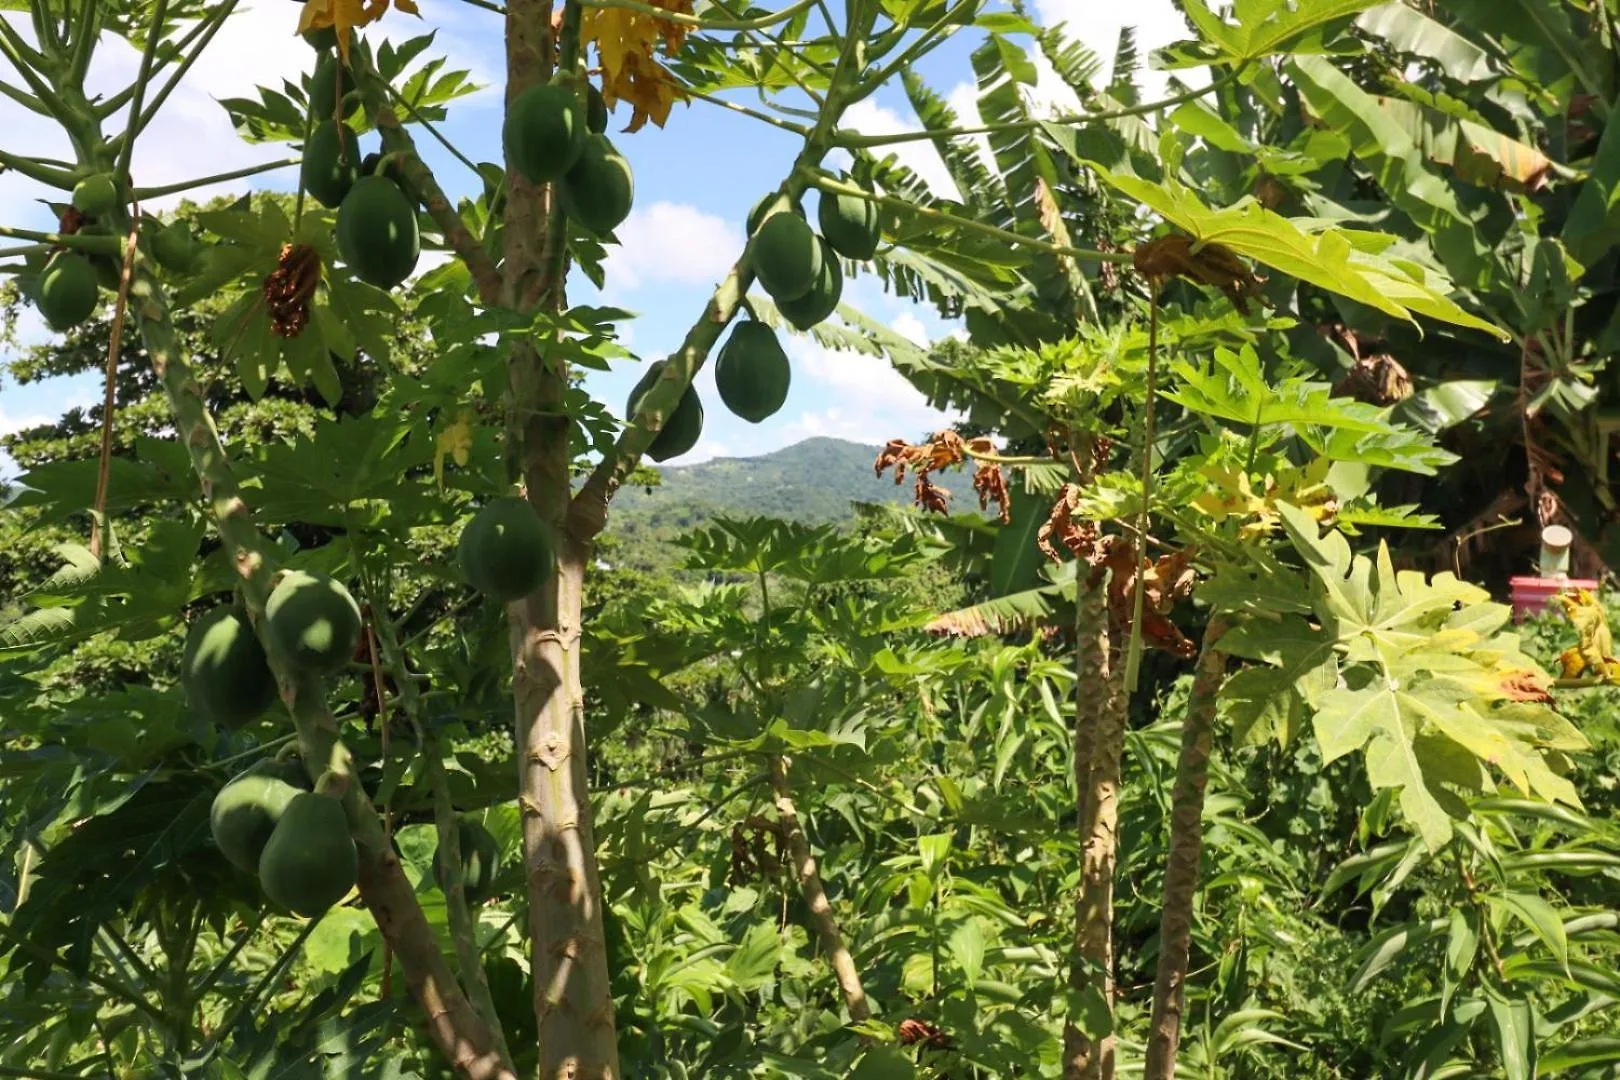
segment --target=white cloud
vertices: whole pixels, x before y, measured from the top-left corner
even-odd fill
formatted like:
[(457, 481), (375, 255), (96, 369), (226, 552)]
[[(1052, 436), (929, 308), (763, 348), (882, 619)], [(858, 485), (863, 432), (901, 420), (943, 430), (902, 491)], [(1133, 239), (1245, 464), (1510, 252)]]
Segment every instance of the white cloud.
[(891, 329), (916, 344), (925, 347), (930, 344), (929, 334), (921, 319), (910, 311), (904, 312), (893, 319), (891, 323)]
[[(841, 404), (820, 412), (806, 412), (788, 428), (800, 425), (799, 439), (812, 434), (836, 434), (869, 442), (913, 434), (922, 429), (935, 429), (949, 422), (950, 416), (930, 406), (922, 395), (883, 358), (852, 352), (828, 349), (807, 338), (793, 338), (787, 347), (796, 378), (816, 383)], [(920, 322), (911, 317), (916, 326), (901, 326), (907, 315), (895, 320), (895, 328), (902, 333), (921, 329)]]
[(621, 244), (609, 254), (610, 279), (616, 288), (635, 289), (644, 284), (663, 283), (713, 286), (723, 278), (742, 251), (745, 240), (741, 226), (687, 204), (658, 201), (645, 208), (637, 207), (616, 231)]
[[(944, 163), (928, 141), (918, 140), (873, 149), (880, 155), (893, 152), (902, 164), (919, 176), (936, 195), (957, 200), (960, 196)], [(897, 112), (866, 98), (848, 109), (843, 118), (844, 125), (863, 134), (876, 135), (900, 134), (922, 130), (920, 123), (902, 117)]]

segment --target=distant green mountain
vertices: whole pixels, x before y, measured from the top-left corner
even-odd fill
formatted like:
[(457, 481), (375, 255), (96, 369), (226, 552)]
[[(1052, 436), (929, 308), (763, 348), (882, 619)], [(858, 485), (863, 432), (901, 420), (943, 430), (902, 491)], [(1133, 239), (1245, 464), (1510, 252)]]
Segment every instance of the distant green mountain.
[[(879, 478), (872, 467), (881, 448), (829, 437), (814, 437), (765, 455), (749, 458), (716, 458), (699, 464), (662, 468), (659, 488), (620, 490), (613, 503), (612, 523), (671, 524), (719, 512), (734, 516), (772, 516), (813, 524), (849, 521), (853, 502), (910, 503), (914, 494), (911, 477), (897, 487), (890, 472)], [(953, 493), (953, 510), (975, 508), (969, 471), (950, 471), (938, 477), (937, 482)]]

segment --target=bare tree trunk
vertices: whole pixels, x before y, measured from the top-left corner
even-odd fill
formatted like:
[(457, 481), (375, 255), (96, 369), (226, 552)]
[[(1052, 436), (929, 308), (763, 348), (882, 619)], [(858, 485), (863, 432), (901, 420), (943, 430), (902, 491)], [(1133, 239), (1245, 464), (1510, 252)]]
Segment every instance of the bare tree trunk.
[[(1076, 595), (1076, 718), (1074, 760), (1083, 872), (1075, 904), (1076, 927), (1071, 955), (1070, 988), (1078, 993), (1094, 985), (1111, 1010), (1113, 999), (1111, 922), (1118, 788), (1124, 724), (1124, 705), (1109, 628), (1104, 582), (1088, 588), (1082, 576)], [(1114, 1077), (1114, 1039), (1111, 1034), (1092, 1041), (1077, 1018), (1070, 1015), (1065, 1026), (1065, 1080)]]
[[(589, 800), (580, 657), (583, 579), (592, 548), (588, 537), (571, 535), (566, 522), (570, 501), (570, 422), (560, 406), (568, 385), (566, 365), (526, 341), (514, 342), (509, 363), (508, 464), (523, 480), (529, 501), (554, 529), (557, 543), (557, 573), (541, 590), (510, 607), (520, 804), (529, 906), (534, 1004), (539, 1033), (539, 1076), (544, 1080), (618, 1080), (620, 1075), (603, 925), (603, 904)], [(567, 259), (551, 189), (529, 184), (517, 170), (508, 168), (504, 230), (503, 299), (517, 311), (557, 310), (563, 303)], [(507, 103), (551, 75), (556, 53), (550, 0), (512, 0), (507, 6)], [(564, 19), (578, 28), (578, 3), (565, 8)]]
[(1207, 625), (1187, 709), (1172, 800), (1172, 820), (1163, 893), (1159, 950), (1145, 1072), (1145, 1080), (1170, 1080), (1174, 1076), (1185, 997), (1185, 980), (1189, 962), (1192, 913), (1200, 869), (1203, 812), (1213, 723), (1216, 714), (1218, 694), (1225, 675), (1227, 656), (1214, 645), (1228, 626), (1223, 616), (1215, 615)]
[(833, 970), (852, 1020), (861, 1021), (871, 1018), (871, 1009), (857, 970), (822, 884), (817, 866), (797, 815), (788, 784), (786, 759), (779, 756), (772, 760), (771, 779), (777, 811), (801, 889), (810, 910), (811, 920)]

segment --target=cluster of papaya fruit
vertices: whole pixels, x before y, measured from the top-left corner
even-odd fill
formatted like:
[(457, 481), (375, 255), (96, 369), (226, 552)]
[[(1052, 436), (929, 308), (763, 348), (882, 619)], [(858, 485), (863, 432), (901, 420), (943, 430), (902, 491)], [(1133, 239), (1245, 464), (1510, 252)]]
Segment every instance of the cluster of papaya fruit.
[[(823, 193), (818, 206), (819, 236), (810, 228), (800, 207), (772, 192), (758, 202), (748, 216), (749, 256), (756, 276), (786, 320), (798, 330), (808, 330), (831, 315), (841, 299), (843, 280), (840, 257), (862, 262), (873, 257), (881, 237), (881, 224), (876, 202), (851, 195)], [(780, 411), (792, 381), (789, 361), (773, 329), (752, 317), (737, 322), (716, 357), (715, 380), (722, 401), (734, 415), (756, 424)], [(646, 451), (657, 462), (688, 453), (700, 437), (704, 420), (703, 404), (694, 387), (688, 387)], [(667, 360), (653, 362), (628, 395), (626, 417), (633, 417), (666, 369)]]
[[(343, 898), (357, 883), (358, 858), (341, 801), (311, 788), (305, 769), (297, 762), (264, 762), (251, 768), (222, 787), (212, 805), (211, 826), (216, 845), (231, 863), (257, 876), (271, 902), (298, 914), (313, 917)], [(233, 727), (254, 719), (274, 702), (278, 690), (263, 648), (242, 610), (226, 604), (199, 619), (190, 629), (182, 662), (182, 681), (192, 706), (223, 726)], [(343, 584), (322, 575), (293, 571), (285, 574), (267, 600), (264, 616), (265, 639), (299, 674), (324, 675), (335, 672), (355, 654), (362, 630), (361, 611)], [(531, 592), (542, 576), (519, 557), (524, 553), (548, 570), (552, 550), (536, 515), (521, 499), (495, 502), (466, 530), (464, 566), (483, 568), (478, 579), (510, 591), (521, 580)], [(476, 822), (462, 822), (459, 834), (464, 883), (469, 901), (478, 903), (488, 895), (500, 857), (494, 838)], [(512, 512), (511, 502), (520, 502), (533, 521)], [(436, 855), (435, 874), (442, 884), (442, 870)]]
[[(99, 301), (100, 290), (117, 291), (121, 269), (120, 258), (107, 254), (87, 254), (64, 248), (51, 253), (25, 290), (50, 328), (61, 333), (86, 321), (93, 313)], [(64, 214), (62, 231), (86, 235), (114, 235), (106, 220), (125, 200), (118, 183), (110, 172), (89, 174), (78, 181), (71, 194), (71, 211)], [(188, 227), (179, 221), (164, 225), (148, 216), (143, 221), (142, 235), (152, 256), (165, 268), (179, 273), (190, 269), (195, 259), (195, 243)]]
[(340, 254), (358, 278), (381, 289), (392, 289), (409, 277), (417, 265), (421, 249), (415, 202), (401, 186), (401, 177), (382, 153), (362, 154), (358, 135), (347, 122), (361, 106), (352, 73), (335, 52), (324, 50), (309, 81), (308, 94), (316, 123), (305, 144), (301, 166), (302, 189), (326, 207), (337, 209), (336, 237)]
[(560, 204), (568, 217), (599, 238), (609, 235), (629, 215), (635, 194), (632, 167), (605, 134), (609, 112), (598, 89), (586, 82), (583, 101), (572, 79), (561, 77), (527, 88), (510, 103), (502, 126), (503, 145), (509, 165), (531, 184), (555, 183)]

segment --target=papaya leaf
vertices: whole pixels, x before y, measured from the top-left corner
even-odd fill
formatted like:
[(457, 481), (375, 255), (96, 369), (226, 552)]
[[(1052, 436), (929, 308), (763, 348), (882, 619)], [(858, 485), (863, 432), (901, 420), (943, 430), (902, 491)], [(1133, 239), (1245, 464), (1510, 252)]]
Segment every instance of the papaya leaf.
[(1377, 4), (1382, 0), (1237, 0), (1231, 7), (1232, 22), (1225, 21), (1200, 0), (1185, 0), (1180, 8), (1196, 28), (1202, 40), (1195, 47), (1180, 47), (1170, 52), (1167, 67), (1176, 68), (1202, 64), (1239, 65), (1280, 53), (1303, 53), (1323, 50), (1335, 23), (1341, 24)]
[(1424, 314), (1441, 321), (1486, 331), (1506, 341), (1507, 332), (1459, 307), (1447, 294), (1451, 285), (1414, 263), (1387, 259), (1372, 246), (1368, 234), (1361, 235), (1314, 220), (1300, 224), (1266, 209), (1250, 197), (1222, 210), (1209, 209), (1192, 189), (1170, 176), (1156, 184), (1127, 173), (1114, 172), (1091, 160), (1086, 162), (1102, 179), (1156, 212), (1200, 243), (1216, 243), (1276, 270), (1415, 324), (1414, 314)]

